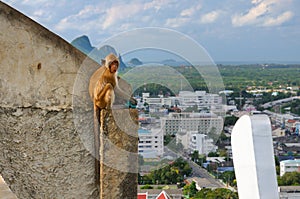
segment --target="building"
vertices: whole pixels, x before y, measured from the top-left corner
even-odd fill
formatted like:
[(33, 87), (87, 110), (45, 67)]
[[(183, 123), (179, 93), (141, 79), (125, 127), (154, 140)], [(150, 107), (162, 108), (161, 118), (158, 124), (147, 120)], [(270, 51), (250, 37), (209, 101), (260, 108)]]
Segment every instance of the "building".
[(181, 107), (184, 109), (188, 107), (191, 107), (196, 105), (201, 110), (221, 110), (222, 108), (222, 97), (217, 94), (214, 94), (206, 93), (206, 91), (197, 91), (193, 92), (189, 91), (180, 91), (178, 95), (178, 99), (180, 107)]
[(149, 93), (142, 93), (143, 103), (145, 102), (151, 106), (165, 106), (170, 107), (177, 106), (182, 109), (185, 109), (189, 107), (197, 106), (199, 110), (210, 110), (214, 111), (219, 112), (223, 110), (222, 97), (217, 94), (206, 93), (206, 91), (194, 91), (196, 92), (188, 91), (180, 91), (177, 97), (167, 97), (165, 98), (161, 96), (156, 98), (150, 97)]
[(293, 172), (295, 171), (300, 172), (300, 159), (297, 159), (293, 160), (285, 160), (280, 162), (280, 176), (282, 176), (287, 172)]
[(280, 199), (299, 199), (300, 197), (300, 186), (282, 186), (278, 187), (278, 188)]
[(138, 199), (180, 199), (183, 197), (182, 190), (178, 189), (168, 189), (164, 190), (158, 189), (142, 189), (138, 190)]
[(138, 130), (139, 141), (138, 148), (138, 153), (142, 155), (145, 158), (157, 158), (162, 156), (164, 152), (163, 145), (163, 133), (161, 129), (153, 129), (149, 130), (149, 129), (142, 128)]
[(218, 147), (214, 145), (214, 143), (213, 139), (209, 138), (207, 135), (198, 133), (198, 131), (192, 131), (184, 132), (186, 131), (181, 131), (176, 134), (176, 140), (177, 144), (179, 142), (183, 145), (184, 149), (190, 152), (191, 153), (197, 150), (199, 153), (200, 154), (206, 154), (206, 155), (210, 152), (216, 152), (217, 148)]
[(223, 126), (223, 118), (212, 113), (170, 113), (169, 115), (165, 117), (161, 117), (161, 126), (163, 130), (164, 135), (169, 134), (177, 134), (177, 132), (182, 131), (196, 131), (201, 134), (205, 134), (206, 135), (210, 133), (219, 134), (221, 133)]
[(191, 133), (189, 145), (189, 150), (192, 152), (197, 150), (199, 153), (200, 154), (206, 154), (206, 155), (210, 152), (216, 152), (217, 148), (217, 147), (214, 143), (213, 139), (210, 138), (206, 135), (197, 133), (193, 132), (195, 133)]

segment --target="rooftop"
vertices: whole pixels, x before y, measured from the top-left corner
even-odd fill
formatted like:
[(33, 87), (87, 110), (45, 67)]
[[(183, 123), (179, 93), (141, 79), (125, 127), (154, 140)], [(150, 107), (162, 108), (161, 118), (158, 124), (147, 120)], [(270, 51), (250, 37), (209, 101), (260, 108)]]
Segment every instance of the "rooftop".
[(296, 159), (292, 160), (286, 160), (280, 162), (284, 163), (300, 163), (300, 159)]

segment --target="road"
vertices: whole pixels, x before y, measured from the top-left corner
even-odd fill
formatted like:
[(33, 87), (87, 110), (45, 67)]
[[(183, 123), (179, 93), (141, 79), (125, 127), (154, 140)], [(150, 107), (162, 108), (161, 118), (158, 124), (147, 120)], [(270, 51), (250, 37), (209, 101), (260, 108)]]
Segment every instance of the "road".
[(222, 188), (226, 187), (220, 181), (212, 177), (206, 170), (195, 163), (193, 161), (187, 160), (189, 163), (189, 164), (193, 170), (193, 173), (191, 177), (192, 178), (196, 179), (197, 182), (200, 187), (209, 187)]
[(277, 100), (263, 104), (262, 107), (267, 108), (272, 107), (272, 106), (280, 104), (291, 101), (298, 99), (300, 100), (300, 96), (293, 96), (295, 97), (291, 97), (283, 99)]
[(192, 176), (189, 179), (193, 178), (193, 180), (196, 180), (199, 186), (204, 187), (220, 188), (224, 188), (225, 186), (218, 180), (212, 177), (206, 170), (184, 156), (174, 152), (167, 147), (164, 148), (165, 154), (165, 155), (169, 155), (173, 157), (181, 157), (187, 161), (193, 170)]

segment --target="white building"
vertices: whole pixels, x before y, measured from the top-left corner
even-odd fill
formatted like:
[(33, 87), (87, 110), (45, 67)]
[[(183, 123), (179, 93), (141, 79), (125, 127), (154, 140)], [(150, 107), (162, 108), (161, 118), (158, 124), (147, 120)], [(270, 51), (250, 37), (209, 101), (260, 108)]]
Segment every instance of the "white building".
[(144, 129), (139, 129), (138, 132), (139, 140), (138, 149), (138, 153), (142, 155), (145, 158), (157, 158), (163, 155), (164, 152), (163, 147), (163, 133), (161, 129), (150, 129), (152, 130)]
[(211, 152), (216, 152), (217, 148), (217, 147), (214, 143), (213, 139), (210, 138), (206, 135), (197, 133), (193, 132), (195, 133), (191, 133), (190, 138), (189, 148), (191, 152), (198, 150), (199, 154), (206, 154), (206, 155)]
[(196, 131), (187, 131), (189, 132), (183, 131), (181, 131), (176, 134), (176, 140), (177, 144), (179, 141), (183, 146), (185, 150), (187, 150), (192, 153), (192, 152), (197, 150), (199, 153), (200, 154), (206, 154), (206, 155), (210, 152), (216, 152), (217, 148), (218, 147), (214, 145), (214, 143), (213, 139), (209, 138), (209, 136), (202, 134), (200, 134)]
[(222, 108), (222, 97), (217, 94), (214, 94), (206, 93), (206, 91), (197, 91), (193, 92), (189, 91), (180, 91), (178, 96), (178, 100), (181, 108), (186, 109), (184, 108), (195, 106), (193, 105), (197, 105), (199, 109), (217, 110), (221, 110)]
[(300, 159), (297, 159), (293, 160), (285, 160), (280, 162), (280, 176), (282, 176), (287, 172), (293, 172), (295, 171), (300, 172)]
[(143, 103), (145, 102), (149, 104), (150, 105), (154, 105), (161, 106), (166, 105), (170, 107), (173, 106), (177, 106), (183, 109), (185, 109), (189, 107), (192, 107), (196, 105), (198, 109), (205, 110), (210, 110), (219, 112), (223, 110), (222, 97), (217, 94), (214, 94), (206, 93), (206, 91), (197, 91), (193, 92), (189, 91), (180, 91), (177, 97), (168, 97), (166, 98), (162, 97), (152, 98), (149, 93), (144, 93), (142, 94), (143, 98)]
[(165, 117), (161, 117), (161, 126), (163, 130), (164, 135), (167, 134), (175, 134), (180, 131), (184, 130), (188, 132), (189, 131), (196, 131), (201, 134), (206, 134), (206, 135), (214, 131), (215, 134), (220, 134), (222, 130), (223, 126), (223, 121), (222, 117), (216, 115), (211, 113), (170, 113), (169, 115)]

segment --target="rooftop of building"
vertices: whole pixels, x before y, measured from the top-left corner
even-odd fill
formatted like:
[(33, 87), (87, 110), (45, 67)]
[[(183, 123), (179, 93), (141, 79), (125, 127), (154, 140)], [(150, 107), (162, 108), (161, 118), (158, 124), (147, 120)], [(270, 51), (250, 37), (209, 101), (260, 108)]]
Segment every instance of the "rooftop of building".
[(300, 163), (300, 159), (296, 159), (292, 160), (284, 160), (279, 163)]

